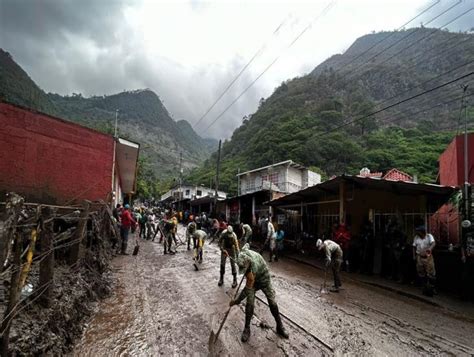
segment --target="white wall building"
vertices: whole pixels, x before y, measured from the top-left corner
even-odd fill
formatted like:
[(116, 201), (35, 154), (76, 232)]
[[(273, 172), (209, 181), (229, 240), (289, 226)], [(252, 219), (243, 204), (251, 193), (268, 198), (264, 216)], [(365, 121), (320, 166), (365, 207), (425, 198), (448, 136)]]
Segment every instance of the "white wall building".
[(242, 195), (263, 190), (268, 190), (275, 191), (287, 194), (296, 192), (300, 190), (317, 184), (321, 182), (321, 175), (312, 171), (301, 165), (295, 163), (291, 160), (284, 161), (238, 174), (239, 184), (239, 190), (238, 194)]
[[(208, 196), (214, 197), (215, 189), (202, 186), (190, 185), (181, 185), (173, 188), (161, 196), (161, 201), (164, 201), (168, 199), (172, 201), (177, 201), (183, 199), (188, 199), (192, 200), (197, 199)], [(218, 198), (226, 199), (227, 193), (222, 191), (218, 191)]]

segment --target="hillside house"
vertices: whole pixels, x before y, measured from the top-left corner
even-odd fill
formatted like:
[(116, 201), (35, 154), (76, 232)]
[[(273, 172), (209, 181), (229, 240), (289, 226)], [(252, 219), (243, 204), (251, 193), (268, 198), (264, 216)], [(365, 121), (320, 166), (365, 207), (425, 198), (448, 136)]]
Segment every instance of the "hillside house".
[(237, 196), (226, 200), (226, 215), (231, 223), (243, 222), (256, 224), (260, 217), (271, 215), (271, 208), (265, 203), (271, 200), (315, 185), (321, 182), (321, 175), (312, 171), (305, 167), (296, 163), (291, 160), (288, 160), (237, 174), (239, 190)]
[(7, 192), (15, 192), (25, 197), (28, 201), (53, 204), (73, 204), (85, 199), (93, 201), (103, 200), (113, 205), (126, 199), (135, 192), (137, 166), (140, 145), (136, 143), (99, 132), (65, 120), (5, 102), (0, 102), (0, 141), (3, 145), (0, 154), (0, 195), (4, 196)]
[[(182, 184), (184, 185), (176, 185), (171, 189), (161, 196), (160, 201), (165, 204), (171, 204), (177, 209), (182, 210), (189, 209), (193, 211), (193, 213), (210, 212), (213, 210), (212, 204), (214, 203), (215, 189), (201, 185)], [(227, 193), (223, 191), (218, 191), (218, 195), (217, 200), (223, 200), (227, 197)]]

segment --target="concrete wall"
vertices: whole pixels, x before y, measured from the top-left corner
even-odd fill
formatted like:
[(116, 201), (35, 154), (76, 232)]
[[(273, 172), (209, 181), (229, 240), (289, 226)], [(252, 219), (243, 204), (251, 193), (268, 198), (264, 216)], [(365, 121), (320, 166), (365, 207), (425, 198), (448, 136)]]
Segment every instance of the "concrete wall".
[[(454, 186), (462, 186), (464, 182), (464, 135), (458, 135), (449, 145), (439, 158), (439, 170), (440, 184)], [(474, 133), (470, 133), (468, 136), (468, 150), (469, 182), (474, 184)]]
[(66, 121), (4, 103), (0, 103), (0, 193), (13, 191), (26, 196), (28, 200), (40, 202), (51, 202), (63, 204), (72, 199), (88, 199), (92, 200), (105, 199), (112, 188), (113, 141), (112, 137)]

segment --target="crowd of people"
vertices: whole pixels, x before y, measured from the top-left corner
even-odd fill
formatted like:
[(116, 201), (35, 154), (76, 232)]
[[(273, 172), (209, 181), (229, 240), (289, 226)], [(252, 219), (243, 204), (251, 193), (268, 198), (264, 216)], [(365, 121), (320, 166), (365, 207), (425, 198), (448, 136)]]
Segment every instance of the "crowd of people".
[[(127, 203), (123, 206), (119, 205), (113, 210), (113, 215), (119, 225), (122, 242), (119, 253), (127, 255), (128, 237), (130, 232), (135, 232), (137, 239), (157, 240), (163, 247), (163, 254), (175, 254), (181, 245), (185, 251), (193, 250), (193, 264), (197, 272), (204, 259), (204, 243), (210, 244), (217, 240), (220, 251), (219, 278), (217, 286), (223, 286), (227, 262), (229, 262), (232, 278), (232, 288), (238, 287), (237, 276), (238, 270), (246, 279), (246, 285), (237, 298), (231, 301), (230, 306), (237, 304), (246, 299), (245, 318), (245, 326), (241, 339), (245, 342), (250, 338), (250, 323), (253, 313), (256, 290), (261, 290), (266, 296), (272, 313), (277, 324), (277, 333), (283, 337), (288, 337), (280, 318), (267, 263), (263, 256), (264, 252), (268, 251), (268, 262), (278, 262), (286, 237), (282, 226), (272, 221), (272, 216), (260, 217), (256, 225), (244, 222), (233, 225), (227, 223), (226, 216), (212, 217), (206, 213), (194, 214), (189, 211), (176, 211), (171, 208), (139, 206), (132, 208)], [(401, 282), (406, 274), (406, 260), (408, 256), (422, 286), (424, 294), (431, 296), (435, 293), (436, 270), (432, 252), (436, 244), (434, 237), (421, 225), (416, 227), (413, 242), (407, 249), (407, 240), (397, 220), (391, 218), (386, 226), (385, 239), (385, 247), (392, 278)], [(340, 274), (340, 270), (366, 272), (372, 270), (374, 240), (373, 225), (369, 222), (365, 222), (358, 237), (359, 243), (351, 235), (350, 230), (344, 223), (333, 225), (331, 235), (316, 239), (315, 248), (324, 256), (326, 271), (331, 271), (334, 283), (330, 291), (339, 292), (342, 286)], [(474, 243), (463, 247), (464, 260), (472, 262)], [(181, 236), (177, 228), (180, 223), (186, 228), (185, 236)], [(261, 244), (253, 249), (249, 247), (255, 240), (259, 240)]]

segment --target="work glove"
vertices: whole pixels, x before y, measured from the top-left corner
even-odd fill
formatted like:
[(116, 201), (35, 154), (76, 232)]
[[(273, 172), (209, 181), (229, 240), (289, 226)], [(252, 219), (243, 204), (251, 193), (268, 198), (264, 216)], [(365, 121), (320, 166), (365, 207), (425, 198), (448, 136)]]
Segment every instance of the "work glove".
[(327, 259), (325, 264), (326, 268), (330, 266), (331, 264), (331, 259)]
[(231, 307), (237, 304), (237, 302), (236, 301), (232, 299), (229, 303), (229, 307)]

